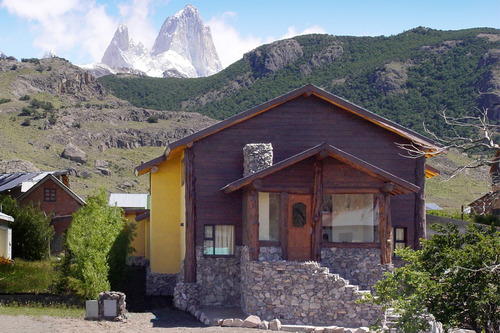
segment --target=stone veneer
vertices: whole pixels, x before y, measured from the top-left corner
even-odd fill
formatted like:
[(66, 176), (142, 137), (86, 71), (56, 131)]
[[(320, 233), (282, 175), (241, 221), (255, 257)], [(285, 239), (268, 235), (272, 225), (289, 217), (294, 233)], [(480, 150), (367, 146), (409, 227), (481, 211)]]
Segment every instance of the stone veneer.
[(282, 260), (282, 251), (281, 247), (271, 246), (267, 246), (269, 247), (260, 247), (259, 256), (259, 261), (277, 261)]
[(322, 248), (321, 253), (321, 264), (329, 269), (331, 273), (338, 274), (342, 277), (349, 280), (352, 285), (358, 285), (363, 289), (369, 290), (379, 280), (380, 280), (385, 272), (392, 269), (392, 265), (382, 265), (380, 262), (380, 249), (368, 248)]
[(150, 267), (146, 267), (146, 295), (165, 296), (170, 296), (174, 294), (174, 289), (177, 283), (178, 274), (167, 274), (157, 273), (151, 272)]
[(315, 262), (282, 261), (268, 262), (249, 261), (248, 247), (243, 247), (241, 255), (241, 285), (242, 295), (241, 302), (242, 310), (248, 314), (254, 314), (266, 320), (279, 319), (284, 323), (300, 325), (304, 324), (317, 325), (333, 324), (341, 326), (368, 326), (372, 324), (378, 319), (383, 319), (383, 314), (381, 308), (370, 304), (356, 304), (355, 301), (369, 291), (360, 291), (358, 286), (350, 285), (348, 281), (335, 274), (331, 274), (328, 269)]
[(199, 286), (198, 299), (199, 305), (236, 306), (240, 306), (240, 259), (241, 247), (235, 247), (235, 256), (211, 257), (203, 255), (203, 246), (197, 246), (196, 251), (196, 281)]

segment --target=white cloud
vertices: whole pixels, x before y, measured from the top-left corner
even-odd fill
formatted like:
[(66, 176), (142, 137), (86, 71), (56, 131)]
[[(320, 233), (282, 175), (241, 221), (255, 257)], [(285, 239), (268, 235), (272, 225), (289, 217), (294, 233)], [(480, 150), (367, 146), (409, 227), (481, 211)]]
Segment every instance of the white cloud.
[(86, 60), (99, 61), (106, 47), (109, 43), (118, 24), (115, 20), (106, 13), (106, 6), (97, 4), (94, 0), (22, 0), (5, 0), (0, 4), (11, 14), (28, 20), (30, 27), (34, 36), (33, 46), (41, 50), (39, 57), (49, 50), (54, 50), (59, 55), (63, 57), (67, 54), (77, 54), (77, 59), (71, 59), (76, 62)]
[(300, 35), (312, 34), (316, 33), (323, 34), (327, 33), (324, 29), (319, 26), (315, 25), (305, 29), (301, 32), (300, 33), (296, 31), (295, 27), (291, 26), (288, 29), (286, 34), (282, 36), (282, 39), (286, 39), (294, 37)]
[(206, 25), (210, 26), (213, 40), (221, 62), (224, 68), (235, 62), (242, 58), (243, 54), (255, 48), (263, 43), (263, 39), (259, 37), (255, 37), (251, 35), (243, 36), (231, 25), (226, 20), (237, 18), (237, 14), (233, 12), (225, 12), (222, 16), (214, 17), (207, 22)]

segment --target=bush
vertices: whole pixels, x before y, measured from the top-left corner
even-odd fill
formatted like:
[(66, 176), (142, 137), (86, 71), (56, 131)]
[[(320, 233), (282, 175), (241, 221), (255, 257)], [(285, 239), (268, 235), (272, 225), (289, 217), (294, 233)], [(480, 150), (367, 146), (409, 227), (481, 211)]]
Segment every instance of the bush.
[(26, 94), (19, 99), (21, 101), (26, 101), (30, 100), (30, 96)]
[(21, 124), (21, 126), (30, 126), (31, 124), (31, 120), (28, 118), (26, 118)]
[(49, 256), (50, 241), (55, 232), (51, 224), (51, 218), (38, 208), (33, 205), (33, 203), (20, 207), (15, 199), (13, 199), (9, 196), (4, 196), (0, 198), (4, 213), (13, 217), (15, 221), (8, 224), (12, 229), (12, 249), (13, 257), (18, 257), (23, 259), (32, 261), (36, 260), (40, 260)]
[(496, 215), (492, 214), (486, 214), (484, 215), (475, 215), (474, 218), (474, 222), (476, 223), (500, 227), (500, 217)]
[(400, 315), (397, 322), (397, 328), (404, 332), (414, 332), (427, 331), (428, 325), (425, 319), (429, 313), (442, 323), (445, 330), (455, 327), (469, 328), (477, 332), (498, 332), (500, 320), (500, 232), (493, 227), (479, 227), (470, 222), (464, 234), (459, 233), (457, 225), (431, 225), (438, 233), (428, 240), (422, 240), (422, 250), (405, 249), (396, 251), (407, 263), (404, 267), (395, 269), (394, 273), (386, 273), (385, 278), (375, 285), (375, 294), (365, 296), (365, 300), (382, 305), (384, 310), (393, 307), (394, 313)]
[(152, 116), (150, 116), (147, 120), (148, 123), (158, 123), (158, 116), (154, 115)]
[(0, 99), (0, 104), (7, 103), (11, 101), (11, 99), (1, 98)]
[[(102, 189), (89, 197), (86, 205), (73, 214), (73, 221), (67, 232), (65, 243), (69, 254), (66, 258), (66, 270), (67, 276), (61, 285), (74, 292), (78, 295), (87, 299), (96, 299), (99, 293), (110, 289), (109, 275), (110, 267), (119, 267), (115, 263), (111, 264), (111, 260), (122, 261), (121, 257), (127, 255), (130, 242), (130, 238), (127, 233), (123, 231), (127, 221), (122, 217), (122, 210), (117, 207), (109, 207), (106, 192)], [(122, 270), (113, 268), (113, 276), (126, 275)], [(118, 240), (123, 233), (123, 240)]]

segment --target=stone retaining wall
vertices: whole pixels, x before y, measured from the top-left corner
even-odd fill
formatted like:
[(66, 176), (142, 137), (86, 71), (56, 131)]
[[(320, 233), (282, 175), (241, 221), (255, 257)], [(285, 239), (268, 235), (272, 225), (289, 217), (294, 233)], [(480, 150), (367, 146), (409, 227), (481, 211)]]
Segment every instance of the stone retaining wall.
[(197, 265), (196, 274), (196, 280), (199, 287), (198, 300), (200, 305), (235, 306), (240, 306), (240, 259), (241, 247), (235, 247), (235, 256), (219, 257), (209, 257), (203, 255), (203, 246), (197, 246), (196, 251), (196, 261)]
[(346, 248), (322, 248), (321, 253), (321, 262), (322, 266), (328, 267), (331, 273), (340, 275), (341, 277), (349, 280), (350, 284), (359, 285), (362, 289), (367, 290), (371, 289), (376, 282), (381, 279), (385, 271), (392, 269), (392, 265), (381, 265), (380, 260), (380, 249)]
[(282, 260), (282, 251), (281, 247), (270, 246), (268, 247), (260, 247), (259, 256), (259, 261), (277, 261)]
[(146, 267), (146, 295), (163, 296), (172, 296), (177, 282), (178, 274), (167, 274), (157, 273), (151, 272), (150, 267)]
[(382, 308), (369, 304), (359, 304), (353, 303), (368, 291), (359, 291), (357, 286), (349, 285), (347, 281), (336, 274), (331, 274), (327, 268), (321, 266), (316, 262), (306, 262), (284, 261), (266, 262), (249, 261), (248, 247), (243, 247), (241, 255), (241, 289), (242, 293), (241, 304), (244, 313), (257, 315), (265, 320), (280, 319), (283, 323), (300, 325), (307, 324), (317, 325), (332, 324), (343, 326), (368, 326), (383, 317)]

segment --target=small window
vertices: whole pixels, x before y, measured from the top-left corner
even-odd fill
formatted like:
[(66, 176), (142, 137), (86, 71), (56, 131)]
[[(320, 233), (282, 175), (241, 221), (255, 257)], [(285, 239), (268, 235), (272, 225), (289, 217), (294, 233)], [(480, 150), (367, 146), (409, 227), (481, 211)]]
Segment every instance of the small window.
[(273, 193), (259, 192), (258, 195), (259, 226), (259, 240), (264, 241), (279, 241), (279, 217), (280, 219), (279, 211), (280, 195), (277, 193)]
[(398, 249), (403, 249), (408, 246), (407, 245), (407, 232), (406, 228), (400, 227), (394, 227), (393, 230), (394, 239), (393, 246), (393, 250)]
[(292, 218), (293, 226), (298, 228), (302, 228), (307, 223), (306, 216), (306, 206), (305, 204), (301, 202), (296, 202), (292, 207)]
[(206, 225), (204, 228), (204, 255), (234, 255), (234, 226), (230, 225)]
[(56, 189), (51, 188), (47, 188), (45, 189), (44, 190), (44, 201), (47, 202), (56, 202)]

